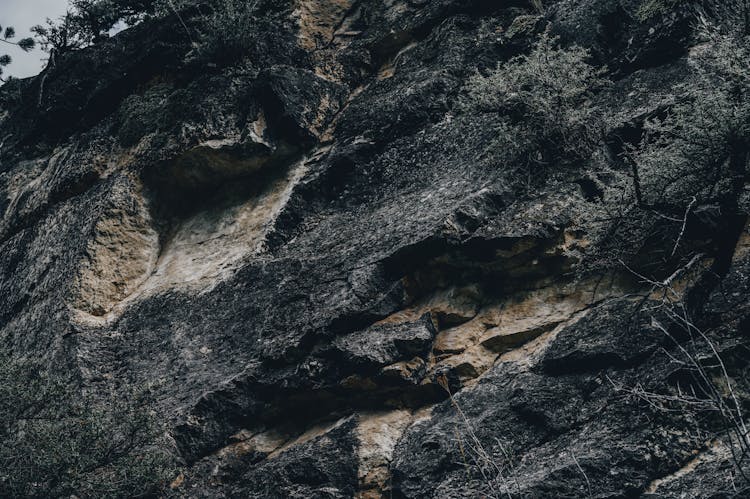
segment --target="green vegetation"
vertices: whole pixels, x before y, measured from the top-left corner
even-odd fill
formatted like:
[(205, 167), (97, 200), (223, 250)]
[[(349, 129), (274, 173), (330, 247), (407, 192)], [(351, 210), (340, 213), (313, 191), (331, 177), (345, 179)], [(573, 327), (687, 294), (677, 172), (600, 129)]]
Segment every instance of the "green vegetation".
[(254, 26), (257, 21), (258, 0), (221, 0), (212, 3), (209, 11), (201, 16), (195, 28), (197, 36), (190, 58), (199, 61), (209, 61), (234, 60), (241, 59), (255, 39), (255, 33)]
[(54, 21), (48, 18), (45, 25), (37, 25), (32, 27), (31, 30), (43, 50), (50, 53), (53, 60), (55, 55), (63, 54), (82, 47), (89, 43), (91, 38), (77, 28), (74, 17), (68, 15), (60, 17), (59, 21)]
[(53, 55), (57, 55), (102, 41), (108, 37), (108, 33), (114, 26), (120, 22), (131, 24), (156, 13), (156, 0), (72, 0), (68, 11), (57, 20), (47, 19), (45, 24), (32, 27), (32, 31), (43, 49)]
[(171, 477), (170, 458), (158, 445), (164, 431), (145, 408), (148, 401), (145, 393), (124, 395), (110, 394), (97, 398), (71, 390), (69, 380), (47, 371), (41, 363), (15, 359), (3, 354), (0, 358), (0, 497), (29, 498), (69, 497), (92, 498), (140, 497), (154, 492)]
[(647, 21), (653, 18), (666, 14), (682, 3), (685, 3), (684, 0), (644, 0), (641, 4), (636, 12), (636, 16), (642, 21)]
[(108, 38), (108, 33), (119, 23), (132, 25), (145, 19), (175, 16), (193, 47), (187, 59), (194, 62), (233, 60), (243, 57), (254, 40), (256, 16), (258, 0), (73, 0), (66, 14), (56, 20), (47, 19), (46, 24), (34, 26), (32, 30), (43, 49), (51, 54), (51, 58), (87, 46), (98, 43)]
[(528, 54), (517, 57), (499, 65), (486, 76), (477, 75), (468, 82), (462, 106), (470, 112), (496, 113), (503, 118), (497, 130), (497, 140), (491, 147), (500, 162), (517, 167), (530, 178), (548, 172), (552, 166), (556, 168), (583, 160), (589, 157), (602, 138), (603, 126), (599, 111), (592, 101), (594, 93), (608, 84), (603, 70), (588, 64), (589, 51), (577, 46), (561, 48), (558, 40), (545, 31)]
[[(737, 28), (742, 23), (734, 23), (726, 29), (702, 19), (700, 27), (706, 42), (694, 55), (692, 76), (677, 90), (677, 100), (665, 110), (645, 120), (640, 140), (626, 149), (625, 158), (632, 168), (633, 198), (643, 217), (657, 215), (663, 220), (676, 219), (674, 230), (680, 228), (671, 257), (676, 254), (687, 219), (695, 214), (695, 210), (713, 214), (715, 226), (737, 214), (747, 176), (750, 142), (750, 36)], [(692, 256), (688, 251), (682, 258), (688, 259)], [(726, 22), (732, 18), (722, 18)]]
[[(690, 240), (690, 229), (728, 231), (741, 214), (750, 150), (750, 0), (735, 0), (724, 2), (706, 2), (696, 13), (695, 30), (700, 42), (690, 54), (691, 73), (675, 91), (673, 102), (652, 112), (639, 123), (629, 124), (621, 148), (612, 151), (620, 155), (603, 193), (608, 213), (595, 215), (619, 222), (606, 224), (607, 234), (596, 234), (588, 263), (601, 259), (589, 269), (619, 267), (623, 262), (656, 279), (667, 277), (703, 250), (698, 239)], [(498, 118), (496, 138), (488, 149), (490, 160), (507, 172), (508, 182), (521, 188), (543, 183), (553, 176), (568, 182), (575, 179), (582, 164), (603, 156), (605, 132), (605, 110), (595, 104), (594, 95), (608, 85), (603, 69), (592, 67), (587, 50), (576, 46), (561, 48), (558, 40), (545, 31), (527, 55), (517, 56), (485, 74), (470, 78), (460, 106), (471, 114), (490, 113)], [(606, 140), (610, 143), (619, 132), (615, 130)], [(642, 4), (656, 6), (655, 1)]]
[[(0, 25), (0, 42), (10, 45), (16, 46), (22, 50), (27, 52), (31, 50), (35, 47), (35, 41), (31, 38), (24, 38), (17, 41), (14, 40), (16, 33), (14, 27), (7, 26), (3, 29)], [(12, 57), (7, 54), (0, 54), (0, 81), (6, 81), (2, 78), (3, 68), (8, 66), (12, 61)]]
[(750, 23), (747, 23), (750, 1), (736, 0), (707, 7), (696, 15), (696, 33), (702, 42), (694, 48), (689, 59), (691, 71), (681, 84), (674, 89), (672, 102), (652, 112), (620, 139), (623, 143), (621, 158), (629, 173), (628, 184), (610, 186), (607, 193), (609, 217), (618, 222), (610, 224), (606, 234), (600, 234), (592, 248), (592, 260), (599, 260), (595, 267), (613, 268), (625, 263), (651, 279), (662, 280), (692, 262), (698, 253), (707, 252), (721, 261), (720, 248), (703, 248), (703, 241), (710, 239), (732, 241), (748, 208), (743, 199), (750, 154)]
[(638, 170), (634, 182), (639, 203), (648, 206), (671, 204), (685, 207), (694, 197), (700, 203), (736, 200), (744, 182), (750, 144), (750, 99), (750, 72), (746, 64), (750, 61), (747, 42), (719, 35), (698, 59), (692, 81), (680, 88), (680, 99), (662, 116), (654, 117), (645, 121), (643, 138), (629, 156)]

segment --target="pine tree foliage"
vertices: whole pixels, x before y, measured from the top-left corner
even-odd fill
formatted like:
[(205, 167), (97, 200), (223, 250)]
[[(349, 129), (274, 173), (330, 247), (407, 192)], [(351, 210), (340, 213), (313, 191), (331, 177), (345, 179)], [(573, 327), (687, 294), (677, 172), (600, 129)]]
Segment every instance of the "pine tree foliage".
[[(45, 24), (34, 26), (32, 30), (43, 49), (58, 55), (103, 41), (117, 24), (133, 25), (145, 19), (176, 16), (193, 47), (188, 59), (195, 61), (234, 60), (243, 56), (254, 39), (254, 28), (259, 1), (255, 0), (72, 0), (66, 14), (55, 20), (47, 19)], [(187, 18), (184, 13), (192, 9), (191, 15)]]
[[(32, 50), (35, 46), (35, 42), (33, 38), (23, 38), (17, 41), (14, 40), (16, 33), (14, 28), (10, 26), (7, 26), (3, 29), (0, 25), (0, 41), (6, 44), (15, 46), (26, 52)], [(5, 81), (2, 77), (3, 73), (3, 68), (12, 63), (12, 57), (7, 54), (0, 54), (0, 81)]]
[(157, 0), (71, 0), (67, 12), (56, 20), (48, 18), (44, 24), (33, 26), (32, 31), (44, 50), (60, 54), (81, 48), (101, 41), (109, 37), (108, 33), (119, 23), (133, 24), (156, 13)]
[(92, 37), (84, 31), (80, 30), (73, 16), (69, 12), (61, 17), (57, 21), (47, 18), (45, 25), (36, 25), (31, 28), (42, 50), (55, 54), (62, 54), (82, 47), (90, 43)]

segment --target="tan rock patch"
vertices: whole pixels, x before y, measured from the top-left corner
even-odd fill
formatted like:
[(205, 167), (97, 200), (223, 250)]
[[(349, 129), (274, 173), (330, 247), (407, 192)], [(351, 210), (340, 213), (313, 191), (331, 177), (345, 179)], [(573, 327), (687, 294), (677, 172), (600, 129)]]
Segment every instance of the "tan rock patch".
[(466, 322), (476, 316), (478, 308), (478, 292), (474, 286), (458, 288), (452, 288), (440, 291), (419, 301), (414, 305), (404, 310), (395, 313), (376, 323), (377, 324), (396, 324), (415, 321), (427, 312), (431, 313), (436, 323), (436, 327), (443, 328)]
[[(477, 378), (490, 368), (496, 361), (498, 354), (488, 349), (481, 345), (474, 345), (462, 352), (456, 355), (451, 356), (439, 362), (434, 369), (436, 371), (448, 368), (463, 382)], [(432, 378), (428, 378), (430, 383)]]
[(333, 40), (334, 34), (339, 27), (347, 12), (353, 4), (353, 0), (300, 0), (297, 10), (300, 28), (298, 37), (300, 46), (305, 49), (311, 51), (325, 46)]
[(733, 258), (733, 263), (736, 263), (745, 258), (750, 252), (750, 223), (748, 223), (743, 229), (737, 244)]
[[(254, 195), (233, 205), (213, 207), (199, 211), (180, 221), (161, 243), (139, 181), (123, 195), (134, 197), (129, 204), (136, 207), (127, 210), (116, 208), (105, 214), (99, 222), (76, 281), (77, 296), (72, 304), (77, 322), (94, 325), (113, 320), (131, 301), (174, 288), (188, 288), (198, 292), (208, 291), (234, 273), (244, 260), (262, 251), (267, 233), (288, 200), (294, 188), (306, 171), (307, 160), (303, 159), (291, 166), (285, 175), (273, 180)], [(215, 163), (210, 167), (233, 169), (240, 166), (222, 164), (227, 159), (221, 156), (219, 164)], [(222, 147), (214, 143), (212, 147)]]
[(498, 356), (510, 352), (517, 352), (517, 356), (531, 355), (532, 351), (524, 347), (533, 343), (535, 339), (558, 331), (562, 327), (574, 320), (592, 304), (604, 298), (620, 294), (619, 288), (611, 282), (603, 284), (597, 281), (588, 281), (576, 285), (562, 283), (515, 294), (502, 301), (482, 307), (473, 319), (459, 326), (439, 331), (434, 344), (436, 363), (431, 369), (433, 373), (447, 368), (463, 381), (468, 381), (478, 377), (498, 361)]
[(229, 454), (240, 456), (256, 452), (268, 455), (283, 445), (289, 438), (289, 436), (273, 430), (253, 434), (247, 430), (243, 430), (229, 438), (234, 442), (220, 451), (218, 455), (223, 456)]
[(462, 352), (471, 346), (477, 343), (478, 339), (487, 331), (487, 325), (480, 319), (475, 318), (470, 321), (463, 324), (440, 332), (437, 336), (433, 348), (437, 356), (456, 354)]
[(75, 297), (72, 305), (77, 309), (95, 316), (103, 316), (117, 304), (133, 293), (147, 279), (155, 265), (159, 252), (159, 237), (153, 226), (149, 209), (142, 195), (142, 187), (135, 179), (130, 179), (130, 183), (116, 186), (114, 196), (124, 196), (128, 201), (126, 207), (118, 207), (110, 209), (96, 224), (94, 238), (89, 242), (85, 257), (80, 265), (78, 274), (75, 280)]
[(376, 413), (369, 413), (360, 415), (356, 433), (360, 443), (359, 448), (359, 472), (360, 492), (355, 496), (359, 499), (363, 499), (387, 497), (385, 493), (389, 478), (389, 467), (396, 444), (406, 428), (412, 421), (412, 414), (406, 410), (397, 410), (392, 412)]

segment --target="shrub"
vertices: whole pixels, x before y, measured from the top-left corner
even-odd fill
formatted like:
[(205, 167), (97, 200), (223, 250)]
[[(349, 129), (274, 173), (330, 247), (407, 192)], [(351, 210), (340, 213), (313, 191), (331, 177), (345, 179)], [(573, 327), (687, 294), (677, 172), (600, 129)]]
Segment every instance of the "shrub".
[(683, 0), (644, 0), (637, 9), (636, 15), (640, 21), (647, 21), (651, 19), (668, 13), (681, 3), (684, 3)]
[(189, 60), (199, 62), (216, 62), (241, 60), (246, 55), (254, 42), (257, 31), (256, 26), (257, 22), (258, 0), (215, 0), (207, 6), (208, 12), (201, 8), (202, 15), (197, 18), (195, 23), (196, 37), (193, 51), (188, 55)]
[(639, 202), (644, 205), (683, 208), (694, 198), (700, 203), (735, 203), (744, 185), (750, 142), (750, 38), (724, 35), (712, 27), (704, 25), (710, 42), (696, 58), (692, 78), (678, 90), (679, 100), (662, 115), (649, 119), (644, 123), (642, 140), (633, 148), (630, 158), (637, 170), (634, 180)]
[(711, 24), (711, 31), (720, 32), (724, 34), (739, 37), (750, 35), (750, 0), (703, 0), (697, 3), (696, 12), (698, 17), (703, 25), (703, 30), (705, 35), (705, 25), (707, 22)]
[(158, 446), (163, 430), (143, 407), (147, 404), (146, 392), (118, 395), (112, 394), (95, 400), (93, 396), (80, 395), (71, 390), (69, 380), (49, 372), (39, 363), (12, 359), (6, 355), (0, 355), (0, 497), (71, 497), (88, 498), (141, 496), (155, 491), (170, 475), (169, 456)]
[(529, 176), (551, 167), (554, 162), (562, 165), (588, 158), (602, 138), (603, 126), (599, 111), (592, 102), (593, 93), (608, 84), (603, 70), (588, 64), (589, 52), (581, 47), (560, 48), (558, 39), (546, 31), (535, 44), (529, 54), (516, 57), (499, 65), (486, 76), (478, 74), (469, 80), (461, 106), (468, 111), (498, 113), (502, 118), (498, 130), (498, 138), (492, 149), (502, 155), (509, 164), (515, 164), (525, 169)]
[[(705, 42), (694, 49), (691, 59), (692, 72), (685, 82), (675, 90), (675, 102), (646, 119), (632, 144), (624, 146), (623, 158), (631, 171), (630, 183), (609, 194), (612, 218), (617, 219), (590, 249), (601, 249), (603, 266), (619, 265), (620, 260), (638, 267), (638, 259), (648, 263), (650, 268), (639, 267), (639, 271), (660, 279), (692, 259), (697, 251), (718, 252), (720, 248), (701, 248), (702, 240), (732, 241), (743, 214), (742, 202), (750, 152), (750, 39), (743, 26), (742, 10), (734, 10), (740, 17), (706, 17), (705, 12), (698, 19), (698, 30)], [(729, 1), (723, 8), (730, 8)]]

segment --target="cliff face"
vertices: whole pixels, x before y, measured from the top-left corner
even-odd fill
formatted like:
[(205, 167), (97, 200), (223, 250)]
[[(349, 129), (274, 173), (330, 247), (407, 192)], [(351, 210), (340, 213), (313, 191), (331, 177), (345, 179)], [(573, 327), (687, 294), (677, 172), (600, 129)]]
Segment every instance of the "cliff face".
[[(169, 494), (187, 497), (621, 497), (649, 493), (659, 497), (704, 497), (730, 490), (734, 466), (727, 445), (696, 429), (695, 417), (686, 411), (663, 411), (648, 395), (681, 382), (677, 346), (659, 329), (653, 289), (621, 266), (576, 272), (595, 237), (619, 222), (607, 211), (606, 193), (630, 178), (610, 139), (593, 159), (521, 193), (504, 182), (504, 166), (487, 159), (498, 116), (457, 112), (458, 97), (470, 76), (526, 51), (548, 24), (564, 43), (588, 47), (597, 65), (606, 65), (615, 83), (595, 96), (607, 114), (608, 137), (614, 137), (674, 99), (675, 86), (689, 78), (691, 21), (679, 10), (644, 21), (636, 20), (637, 0), (554, 1), (539, 15), (524, 1), (420, 0), (301, 0), (277, 5), (260, 17), (245, 59), (200, 66), (184, 61), (191, 45), (176, 17), (142, 24), (93, 47), (69, 54), (38, 78), (2, 87), (0, 168), (0, 338), (14, 354), (44, 357), (54, 368), (78, 372), (82, 389), (148, 384), (155, 395), (152, 410), (167, 423), (181, 466)], [(738, 395), (744, 402), (742, 341), (747, 332), (750, 253), (743, 215), (691, 236), (704, 250), (702, 259), (678, 279), (704, 329), (718, 331), (714, 346), (729, 357)]]

